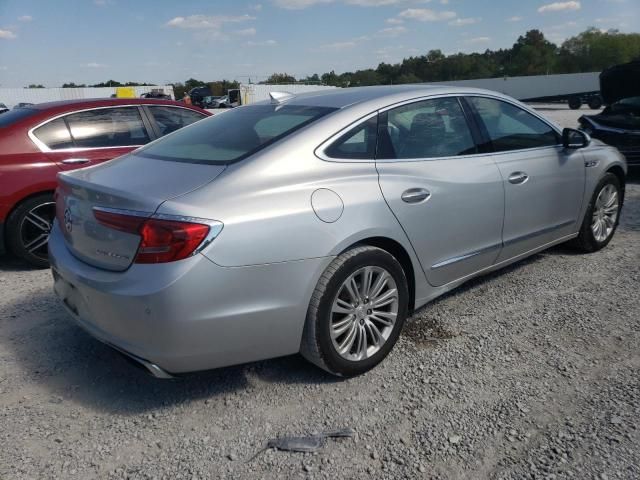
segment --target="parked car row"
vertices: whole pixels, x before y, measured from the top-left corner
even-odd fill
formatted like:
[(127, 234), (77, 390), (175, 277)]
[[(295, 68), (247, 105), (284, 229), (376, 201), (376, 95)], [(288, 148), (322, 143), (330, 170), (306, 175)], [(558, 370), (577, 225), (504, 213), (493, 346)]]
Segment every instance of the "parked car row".
[(273, 92), (271, 101), (242, 107), (202, 121), (105, 164), (59, 174), (56, 217), (48, 244), (56, 292), (63, 305), (81, 327), (160, 377), (302, 352), (307, 359), (336, 376), (353, 376), (367, 371), (384, 359), (394, 345), (409, 313), (471, 278), (498, 269), (556, 244), (571, 241), (581, 251), (592, 252), (605, 247), (615, 233), (624, 199), (626, 161), (617, 150), (575, 129), (561, 130), (538, 113), (504, 95), (476, 89), (410, 85), (343, 89), (299, 95)]
[(46, 103), (16, 108), (0, 115), (0, 254), (6, 249), (35, 266), (48, 266), (47, 243), (55, 213), (54, 196), (57, 173), (97, 164), (125, 154), (153, 140), (206, 117), (212, 114), (196, 107), (190, 107), (178, 102), (140, 99), (97, 99)]

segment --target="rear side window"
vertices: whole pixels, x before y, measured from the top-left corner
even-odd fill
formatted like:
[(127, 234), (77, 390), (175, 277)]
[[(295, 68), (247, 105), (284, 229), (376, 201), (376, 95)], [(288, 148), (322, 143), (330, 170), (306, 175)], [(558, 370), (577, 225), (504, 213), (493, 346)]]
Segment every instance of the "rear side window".
[(64, 117), (70, 130), (75, 147), (84, 148), (92, 148), (142, 145), (149, 142), (149, 137), (137, 107), (117, 107), (92, 110), (70, 114)]
[(58, 118), (47, 123), (39, 127), (33, 131), (34, 136), (52, 150), (71, 148), (74, 146), (67, 126), (63, 118)]
[(375, 155), (377, 132), (377, 115), (355, 127), (340, 137), (327, 148), (324, 153), (330, 158), (341, 159), (374, 159)]
[(137, 152), (139, 156), (173, 161), (210, 164), (226, 164), (245, 158), (335, 110), (334, 108), (294, 105), (254, 105), (234, 109), (228, 112), (210, 117), (170, 136), (159, 140)]
[(470, 131), (463, 111), (457, 98), (449, 97), (428, 100), (417, 102), (390, 110), (382, 115), (380, 123), (377, 159), (414, 159), (448, 157), (476, 153), (476, 146)]
[(165, 135), (204, 118), (205, 118), (205, 115), (188, 109), (177, 107), (155, 106), (147, 106), (148, 110), (151, 114), (158, 128), (160, 136), (164, 136)]
[(478, 113), (488, 133), (494, 151), (507, 151), (558, 145), (562, 141), (556, 131), (547, 124), (533, 115), (520, 108), (506, 102), (490, 98), (480, 97), (468, 97), (468, 100)]

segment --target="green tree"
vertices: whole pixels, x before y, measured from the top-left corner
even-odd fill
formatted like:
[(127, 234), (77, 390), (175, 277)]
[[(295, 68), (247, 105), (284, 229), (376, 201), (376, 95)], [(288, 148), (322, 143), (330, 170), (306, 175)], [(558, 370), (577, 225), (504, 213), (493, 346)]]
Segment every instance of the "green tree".
[(46, 88), (43, 85), (39, 84), (31, 84), (24, 88), (31, 89), (35, 89)]
[(274, 73), (263, 82), (259, 83), (270, 84), (289, 84), (296, 83), (296, 78), (286, 73)]

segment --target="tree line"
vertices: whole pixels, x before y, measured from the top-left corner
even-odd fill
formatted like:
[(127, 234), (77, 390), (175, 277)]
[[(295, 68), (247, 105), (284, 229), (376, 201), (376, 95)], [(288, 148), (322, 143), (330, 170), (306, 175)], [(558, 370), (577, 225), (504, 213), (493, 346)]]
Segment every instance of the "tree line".
[[(320, 84), (344, 87), (460, 80), (509, 76), (535, 75), (600, 71), (610, 66), (640, 59), (640, 33), (622, 33), (617, 30), (602, 31), (595, 28), (591, 28), (566, 40), (559, 46), (546, 39), (541, 31), (533, 29), (518, 38), (511, 48), (486, 51), (482, 53), (459, 53), (446, 55), (439, 49), (429, 50), (425, 55), (407, 57), (397, 64), (381, 63), (376, 67), (338, 74), (334, 71), (298, 78), (286, 73), (275, 73), (261, 83), (275, 84), (296, 83)], [(227, 80), (207, 82), (191, 78), (183, 82), (173, 83), (175, 98), (180, 99), (194, 87), (208, 86), (213, 95), (223, 95), (230, 89), (239, 88), (239, 82)], [(62, 88), (85, 87), (152, 86), (153, 84), (133, 82), (122, 83), (112, 80), (92, 85), (64, 83)], [(34, 84), (25, 88), (44, 88)]]

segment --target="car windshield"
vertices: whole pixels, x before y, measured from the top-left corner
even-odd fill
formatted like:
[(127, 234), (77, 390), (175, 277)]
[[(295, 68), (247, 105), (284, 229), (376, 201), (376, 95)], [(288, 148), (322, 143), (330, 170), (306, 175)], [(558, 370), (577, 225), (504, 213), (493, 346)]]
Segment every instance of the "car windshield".
[(0, 115), (0, 128), (10, 126), (16, 122), (31, 116), (39, 112), (35, 109), (27, 108), (16, 108)]
[(247, 157), (335, 110), (333, 108), (309, 106), (256, 105), (237, 108), (223, 114), (216, 115), (178, 131), (137, 151), (137, 155), (149, 158), (181, 162), (211, 164), (225, 164), (234, 162)]

